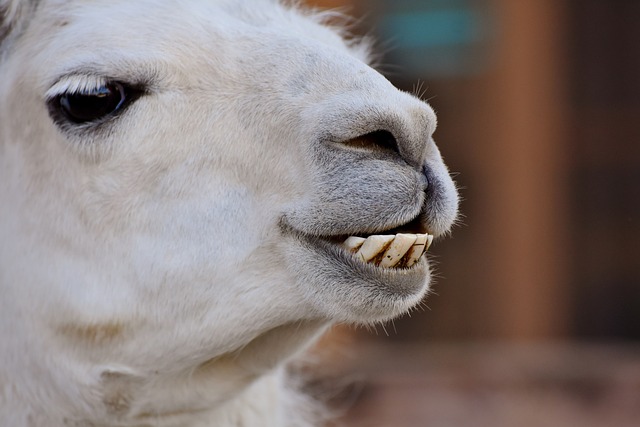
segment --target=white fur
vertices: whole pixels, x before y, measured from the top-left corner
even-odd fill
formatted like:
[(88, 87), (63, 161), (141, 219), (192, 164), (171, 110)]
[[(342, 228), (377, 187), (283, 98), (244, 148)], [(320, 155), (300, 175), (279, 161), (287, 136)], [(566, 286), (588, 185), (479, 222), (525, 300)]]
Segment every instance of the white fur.
[[(369, 266), (359, 266), (320, 236), (380, 232), (407, 222), (422, 212), (423, 222), (435, 235), (448, 231), (457, 213), (457, 194), (431, 137), (436, 120), (430, 106), (397, 89), (365, 63), (364, 49), (322, 23), (322, 18), (266, 0), (116, 0), (107, 2), (72, 0), (0, 0), (4, 18), (0, 26), (0, 341), (0, 425), (13, 427), (194, 426), (307, 426), (291, 409), (294, 401), (281, 368), (334, 322), (372, 323), (402, 314), (419, 301), (428, 289), (428, 265), (425, 260), (411, 272), (379, 271)], [(144, 85), (147, 93), (110, 121), (99, 126), (53, 123), (46, 103), (60, 94), (91, 89), (112, 80)], [(383, 128), (395, 135), (399, 152), (350, 148), (340, 142)], [(431, 170), (426, 192), (423, 165)]]

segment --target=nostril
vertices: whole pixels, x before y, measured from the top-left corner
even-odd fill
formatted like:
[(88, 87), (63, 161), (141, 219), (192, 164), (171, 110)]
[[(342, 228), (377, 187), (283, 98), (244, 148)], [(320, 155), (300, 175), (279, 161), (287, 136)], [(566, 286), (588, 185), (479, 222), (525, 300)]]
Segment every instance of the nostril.
[(396, 153), (400, 153), (397, 142), (395, 138), (391, 132), (384, 130), (378, 130), (341, 142), (341, 144), (358, 149), (361, 149), (377, 151), (392, 151)]

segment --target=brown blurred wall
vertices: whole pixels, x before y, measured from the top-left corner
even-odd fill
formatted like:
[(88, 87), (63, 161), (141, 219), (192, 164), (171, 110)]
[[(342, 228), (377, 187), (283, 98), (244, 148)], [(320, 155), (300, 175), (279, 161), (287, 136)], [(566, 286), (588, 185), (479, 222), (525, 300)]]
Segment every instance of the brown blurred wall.
[(566, 142), (567, 95), (564, 90), (566, 74), (564, 20), (561, 1), (553, 0), (525, 1), (498, 0), (495, 5), (502, 31), (495, 42), (495, 70), (488, 75), (485, 83), (487, 96), (484, 112), (484, 125), (471, 134), (479, 137), (468, 142), (474, 154), (478, 189), (484, 193), (478, 196), (472, 213), (479, 218), (471, 220), (483, 236), (477, 240), (477, 252), (486, 266), (472, 266), (488, 274), (482, 300), (478, 301), (478, 318), (488, 320), (486, 336), (515, 340), (563, 337), (567, 331), (567, 296), (568, 264), (566, 240), (568, 213)]

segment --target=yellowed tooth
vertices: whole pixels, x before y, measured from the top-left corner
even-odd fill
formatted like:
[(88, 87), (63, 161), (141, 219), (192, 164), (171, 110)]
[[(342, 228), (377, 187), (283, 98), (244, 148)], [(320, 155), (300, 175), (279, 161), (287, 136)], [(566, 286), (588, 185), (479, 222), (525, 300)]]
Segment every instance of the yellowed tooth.
[(351, 252), (356, 252), (362, 245), (365, 241), (367, 239), (360, 237), (354, 236), (350, 236), (343, 242), (343, 246), (348, 250)]
[(427, 239), (425, 249), (424, 251), (426, 252), (430, 247), (433, 241), (434, 237), (433, 235), (427, 234)]
[(396, 265), (413, 245), (418, 237), (414, 234), (396, 234), (395, 238), (386, 250), (382, 259), (379, 265), (383, 267), (392, 267)]
[(364, 262), (368, 262), (379, 254), (384, 251), (393, 239), (394, 241), (395, 235), (372, 235), (367, 238), (359, 249), (356, 255), (361, 258)]
[(419, 259), (426, 250), (428, 239), (429, 234), (417, 234), (416, 239), (411, 248), (407, 252), (405, 257), (406, 261), (406, 266), (409, 267), (413, 266)]

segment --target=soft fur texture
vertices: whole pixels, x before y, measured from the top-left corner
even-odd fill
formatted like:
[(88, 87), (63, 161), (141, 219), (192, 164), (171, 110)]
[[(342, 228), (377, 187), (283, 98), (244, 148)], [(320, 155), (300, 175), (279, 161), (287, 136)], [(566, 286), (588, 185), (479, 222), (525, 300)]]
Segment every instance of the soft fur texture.
[[(322, 23), (324, 15), (305, 12), (268, 0), (110, 0), (0, 0), (0, 425), (9, 427), (204, 426), (308, 426), (292, 409), (298, 399), (289, 392), (282, 367), (334, 322), (372, 323), (399, 316), (420, 301), (429, 287), (429, 268), (426, 259), (410, 270), (388, 270), (363, 264), (329, 240), (328, 236), (383, 232), (418, 217), (433, 235), (447, 232), (457, 213), (457, 193), (431, 137), (437, 122), (430, 106), (396, 88), (366, 64), (365, 47), (343, 39), (339, 31)], [(94, 89), (109, 81), (125, 82), (144, 90), (141, 97), (101, 124), (74, 124), (57, 116), (51, 102), (59, 95)], [(381, 129), (395, 136), (397, 150), (372, 142), (357, 147), (343, 141)]]

